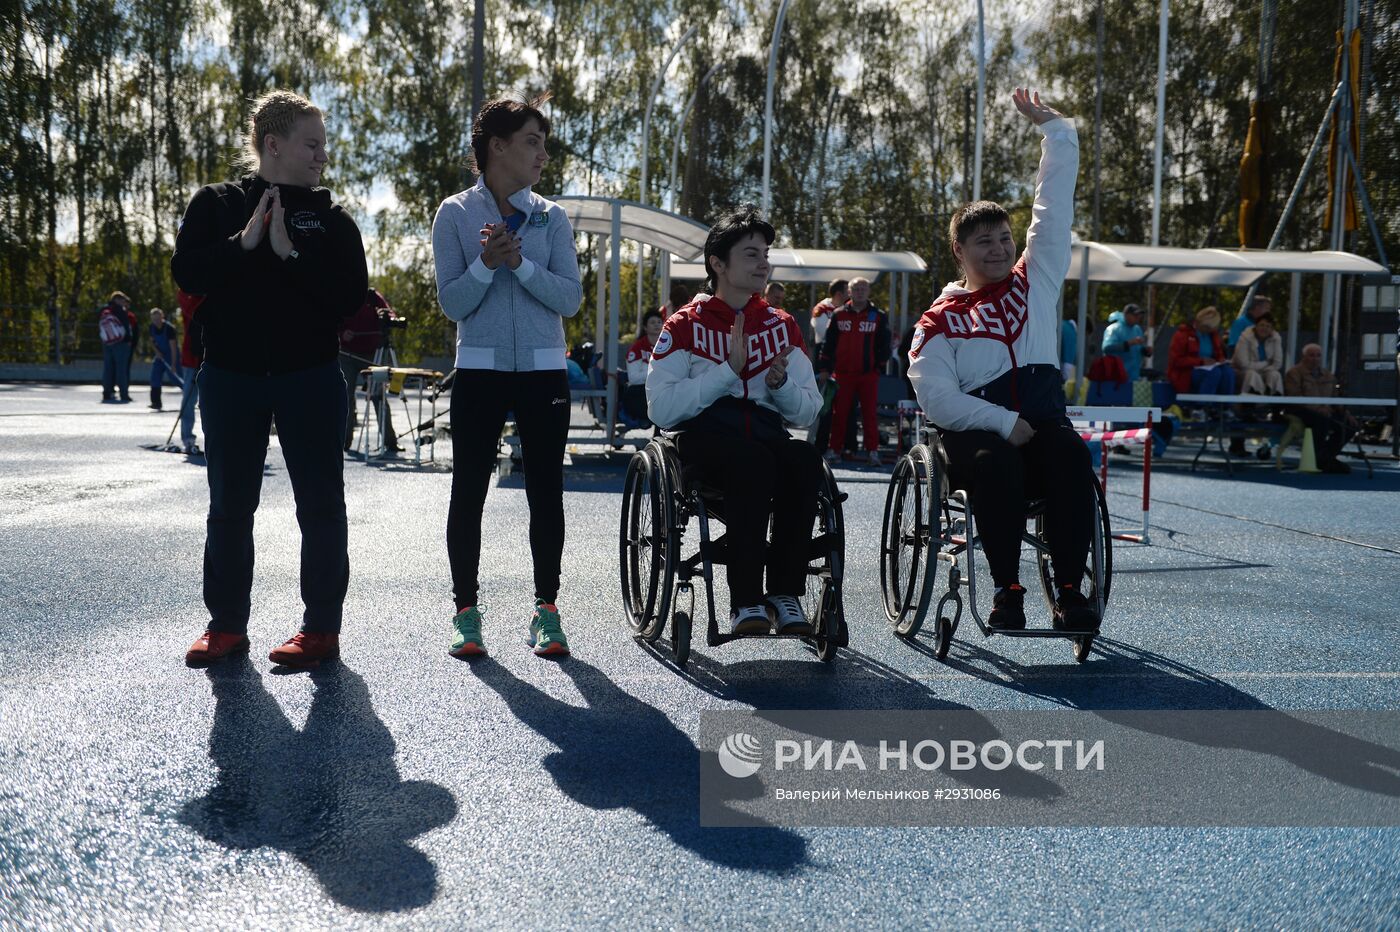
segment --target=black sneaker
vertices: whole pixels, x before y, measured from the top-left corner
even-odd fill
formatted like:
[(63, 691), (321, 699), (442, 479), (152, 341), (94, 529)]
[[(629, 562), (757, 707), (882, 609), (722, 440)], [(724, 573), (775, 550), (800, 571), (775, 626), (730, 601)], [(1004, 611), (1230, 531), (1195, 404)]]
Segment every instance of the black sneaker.
[(1026, 626), (1023, 604), (1025, 589), (1018, 584), (1013, 585), (997, 590), (993, 598), (993, 607), (988, 619), (988, 627), (997, 630), (1023, 630)]
[(1351, 473), (1351, 468), (1345, 463), (1335, 459), (1329, 462), (1321, 463), (1320, 468), (1321, 472), (1328, 474), (1335, 474), (1342, 475)]
[(1086, 597), (1075, 588), (1067, 586), (1060, 589), (1056, 599), (1056, 604), (1052, 614), (1052, 625), (1056, 630), (1082, 632), (1093, 632), (1098, 630), (1100, 621), (1097, 611), (1091, 606)]

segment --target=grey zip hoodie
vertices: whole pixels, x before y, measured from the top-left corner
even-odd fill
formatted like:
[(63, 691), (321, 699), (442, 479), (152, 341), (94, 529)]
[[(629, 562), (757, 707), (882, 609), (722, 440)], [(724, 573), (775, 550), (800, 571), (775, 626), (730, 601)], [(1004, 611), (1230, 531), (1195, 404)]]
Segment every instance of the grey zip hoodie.
[(521, 239), (521, 265), (513, 271), (503, 264), (491, 271), (482, 262), (481, 230), (486, 223), (498, 224), (503, 221), (492, 194), (481, 178), (476, 185), (443, 201), (435, 217), (432, 234), (438, 300), (445, 314), (457, 323), (456, 368), (507, 371), (561, 370), (565, 368), (565, 340), (562, 319), (578, 313), (582, 290), (572, 227), (562, 207), (524, 188), (509, 196), (509, 202), (527, 217), (516, 233)]

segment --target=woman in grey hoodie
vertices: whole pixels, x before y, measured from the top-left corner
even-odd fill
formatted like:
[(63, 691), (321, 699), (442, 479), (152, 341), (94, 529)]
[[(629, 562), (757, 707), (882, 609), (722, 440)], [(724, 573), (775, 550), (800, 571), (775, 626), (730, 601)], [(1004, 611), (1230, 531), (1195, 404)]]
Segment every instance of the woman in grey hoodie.
[(485, 654), (478, 586), (483, 507), (507, 412), (513, 412), (521, 441), (530, 514), (529, 537), (534, 567), (535, 607), (529, 626), (529, 643), (537, 654), (569, 653), (556, 606), (564, 537), (562, 465), (570, 414), (563, 319), (578, 313), (582, 292), (573, 232), (564, 209), (531, 191), (547, 161), (545, 146), (550, 126), (540, 108), (548, 96), (533, 100), (499, 99), (484, 103), (472, 125), (472, 169), (481, 176), (475, 185), (442, 201), (433, 224), (433, 243), (438, 297), (445, 314), (457, 323), (456, 369), (450, 411), (454, 468), (446, 538), (455, 598), (453, 656)]

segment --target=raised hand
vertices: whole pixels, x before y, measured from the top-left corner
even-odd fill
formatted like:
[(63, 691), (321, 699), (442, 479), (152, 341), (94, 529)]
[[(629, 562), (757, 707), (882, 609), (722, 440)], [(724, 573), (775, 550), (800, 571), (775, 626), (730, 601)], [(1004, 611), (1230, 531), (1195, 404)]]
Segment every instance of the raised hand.
[(270, 220), (269, 209), (273, 190), (270, 185), (263, 193), (256, 208), (250, 217), (240, 236), (240, 244), (244, 251), (251, 251), (257, 247), (262, 239), (264, 231)]
[(1055, 119), (1062, 118), (1064, 115), (1041, 102), (1038, 92), (1033, 92), (1026, 88), (1016, 87), (1013, 93), (1013, 101), (1018, 111), (1038, 126)]
[(293, 244), (285, 220), (285, 211), (280, 199), (280, 190), (272, 186), (272, 201), (271, 220), (269, 226), (269, 239), (272, 250), (278, 257), (285, 260), (293, 250)]
[(790, 346), (772, 361), (765, 378), (766, 385), (771, 389), (776, 389), (787, 379), (788, 357), (796, 347)]
[(747, 360), (748, 353), (747, 342), (744, 332), (744, 315), (742, 309), (736, 313), (734, 323), (731, 329), (728, 359), (729, 363), (735, 374), (742, 377)]

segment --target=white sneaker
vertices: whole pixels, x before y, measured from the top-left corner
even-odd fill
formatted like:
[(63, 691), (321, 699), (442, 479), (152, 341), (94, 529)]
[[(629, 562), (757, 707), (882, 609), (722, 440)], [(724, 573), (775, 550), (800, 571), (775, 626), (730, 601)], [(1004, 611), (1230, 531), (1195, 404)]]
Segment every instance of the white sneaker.
[(879, 453), (876, 449), (869, 452), (868, 459), (869, 465), (879, 467), (883, 465), (883, 462)]
[(767, 609), (764, 605), (743, 606), (731, 613), (731, 633), (735, 635), (745, 635), (768, 634), (771, 624)]
[(789, 595), (769, 595), (765, 601), (774, 609), (776, 629), (778, 634), (810, 634), (812, 630), (810, 622), (807, 618), (800, 602), (796, 597)]

